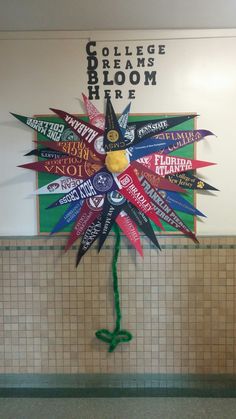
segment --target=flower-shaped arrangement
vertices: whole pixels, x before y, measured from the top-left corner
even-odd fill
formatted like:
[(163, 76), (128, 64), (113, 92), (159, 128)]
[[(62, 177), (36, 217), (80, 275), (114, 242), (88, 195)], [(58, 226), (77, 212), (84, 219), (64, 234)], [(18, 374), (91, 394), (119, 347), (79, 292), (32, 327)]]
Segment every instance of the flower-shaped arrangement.
[(135, 122), (129, 123), (130, 104), (126, 107), (118, 119), (115, 113), (111, 101), (107, 99), (105, 116), (83, 95), (84, 104), (89, 118), (89, 123), (62, 110), (50, 108), (60, 119), (59, 123), (50, 122), (41, 118), (34, 118), (13, 114), (18, 119), (42, 135), (45, 140), (37, 142), (39, 147), (26, 155), (36, 154), (45, 159), (37, 162), (21, 165), (20, 167), (58, 175), (62, 174), (61, 182), (73, 179), (77, 180), (65, 194), (54, 181), (37, 190), (38, 195), (55, 190), (63, 195), (48, 207), (48, 210), (60, 206), (65, 206), (65, 211), (52, 230), (51, 235), (71, 224), (71, 231), (65, 247), (66, 252), (77, 239), (81, 238), (76, 260), (76, 265), (97, 239), (99, 252), (113, 226), (116, 236), (116, 241), (112, 266), (116, 316), (116, 328), (111, 332), (106, 329), (97, 330), (96, 337), (109, 344), (109, 351), (112, 352), (120, 342), (129, 342), (132, 337), (131, 333), (121, 329), (121, 315), (117, 271), (116, 265), (120, 246), (120, 229), (126, 235), (139, 254), (143, 255), (139, 232), (140, 229), (152, 242), (156, 248), (161, 249), (153, 227), (153, 223), (160, 230), (164, 229), (163, 222), (198, 243), (197, 238), (179, 215), (179, 211), (198, 216), (205, 216), (183, 197), (187, 189), (217, 190), (195, 176), (192, 171), (215, 163), (196, 160), (172, 154), (173, 152), (213, 134), (206, 130), (178, 130), (178, 126), (196, 116), (191, 114)]

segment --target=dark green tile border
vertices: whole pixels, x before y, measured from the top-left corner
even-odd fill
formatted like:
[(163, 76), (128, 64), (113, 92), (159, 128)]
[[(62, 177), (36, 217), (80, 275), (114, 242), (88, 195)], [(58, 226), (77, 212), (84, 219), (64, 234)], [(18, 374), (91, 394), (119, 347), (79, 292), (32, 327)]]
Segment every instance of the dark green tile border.
[[(55, 250), (64, 251), (64, 244), (61, 244), (63, 239), (67, 240), (65, 236), (59, 236), (56, 238), (57, 244), (38, 244), (37, 241), (42, 240), (46, 241), (52, 238), (48, 236), (18, 236), (14, 237), (10, 236), (0, 236), (1, 241), (11, 242), (12, 241), (16, 242), (15, 244), (0, 245), (0, 251), (27, 251), (40, 250), (38, 251), (47, 250)], [(161, 246), (163, 250), (168, 249), (174, 250), (177, 249), (183, 250), (187, 249), (191, 250), (192, 249), (209, 249), (213, 250), (214, 249), (218, 250), (223, 249), (236, 249), (236, 241), (234, 237), (235, 236), (199, 236), (200, 244), (194, 244), (190, 242), (187, 244), (175, 243), (177, 244), (162, 244), (162, 239), (169, 238), (173, 238), (173, 237), (161, 235), (159, 238)], [(221, 243), (207, 244), (203, 242), (206, 238), (210, 237), (215, 240), (224, 238), (228, 240), (231, 238), (232, 242), (227, 244)], [(152, 243), (148, 241), (143, 241), (143, 249), (157, 249)], [(133, 249), (132, 245), (122, 240), (121, 243), (121, 249)], [(32, 241), (36, 243), (29, 245), (26, 244), (22, 245), (17, 245), (17, 241)], [(107, 243), (102, 247), (105, 249), (113, 249), (113, 243)], [(77, 250), (79, 246), (73, 245), (71, 250)], [(183, 239), (183, 236), (174, 236), (174, 240), (179, 238)], [(203, 243), (200, 242), (202, 238)]]
[(217, 375), (177, 374), (0, 374), (0, 397), (159, 397), (236, 397), (236, 376), (224, 374)]

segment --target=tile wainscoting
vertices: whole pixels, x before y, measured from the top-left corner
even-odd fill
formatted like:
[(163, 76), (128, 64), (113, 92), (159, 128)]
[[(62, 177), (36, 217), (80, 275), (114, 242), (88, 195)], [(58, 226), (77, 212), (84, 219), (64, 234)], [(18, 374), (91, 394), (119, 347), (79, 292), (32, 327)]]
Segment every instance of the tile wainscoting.
[(83, 374), (123, 373), (136, 374), (235, 374), (236, 367), (236, 237), (199, 237), (200, 244), (196, 246), (184, 237), (160, 237), (160, 243), (163, 249), (160, 253), (142, 237), (145, 258), (138, 257), (122, 235), (121, 252), (118, 265), (122, 312), (122, 327), (132, 332), (133, 340), (128, 344), (119, 345), (114, 353), (107, 353), (107, 345), (95, 339), (95, 331), (100, 328), (114, 329), (114, 320), (111, 263), (115, 238), (111, 234), (99, 256), (95, 248), (88, 252), (76, 270), (75, 266), (76, 246), (64, 255), (65, 237), (1, 237), (0, 243), (0, 373)]

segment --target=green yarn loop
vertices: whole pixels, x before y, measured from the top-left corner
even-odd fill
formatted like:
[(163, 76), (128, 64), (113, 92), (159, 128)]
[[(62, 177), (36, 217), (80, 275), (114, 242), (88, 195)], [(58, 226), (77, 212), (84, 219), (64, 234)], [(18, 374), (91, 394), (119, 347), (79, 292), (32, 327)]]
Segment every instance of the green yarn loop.
[(115, 307), (116, 317), (116, 324), (115, 328), (112, 333), (106, 329), (102, 329), (98, 330), (95, 334), (98, 339), (104, 342), (109, 344), (108, 352), (113, 352), (119, 343), (131, 341), (132, 337), (131, 333), (124, 329), (120, 329), (121, 321), (122, 318), (120, 306), (120, 300), (118, 283), (117, 266), (117, 262), (120, 250), (120, 240), (121, 240), (119, 227), (115, 222), (114, 229), (116, 237), (115, 247), (114, 252), (112, 263), (113, 287)]

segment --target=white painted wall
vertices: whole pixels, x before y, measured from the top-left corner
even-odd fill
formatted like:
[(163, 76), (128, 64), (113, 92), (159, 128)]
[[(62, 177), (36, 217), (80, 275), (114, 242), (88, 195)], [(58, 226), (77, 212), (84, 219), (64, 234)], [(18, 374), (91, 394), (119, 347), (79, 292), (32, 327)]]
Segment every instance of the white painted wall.
[[(236, 30), (223, 30), (221, 31), (144, 31), (108, 32), (6, 33), (0, 34), (0, 147), (1, 153), (0, 184), (1, 194), (0, 217), (0, 235), (37, 235), (36, 197), (30, 195), (35, 187), (35, 173), (15, 166), (31, 161), (23, 155), (32, 148), (33, 132), (12, 117), (10, 111), (24, 115), (43, 114), (48, 113), (48, 108), (53, 107), (66, 110), (71, 113), (84, 112), (80, 100), (82, 91), (87, 93), (86, 56), (85, 47), (88, 37), (97, 41), (97, 52), (101, 51), (103, 46), (124, 48), (127, 44), (133, 49), (135, 45), (166, 44), (166, 54), (155, 57), (158, 74), (158, 82), (156, 86), (136, 85), (136, 98), (132, 103), (132, 113), (143, 113), (196, 112), (200, 115), (198, 119), (198, 127), (212, 130), (217, 136), (197, 144), (197, 158), (219, 163), (218, 165), (203, 169), (197, 173), (207, 182), (219, 188), (221, 192), (205, 195), (197, 193), (197, 207), (209, 217), (197, 225), (197, 234), (236, 234), (236, 225), (235, 220), (236, 206), (234, 176), (235, 147), (236, 137), (234, 126), (236, 91)], [(118, 113), (127, 105), (127, 98), (113, 102)], [(102, 110), (104, 105), (102, 98), (94, 103)]]

